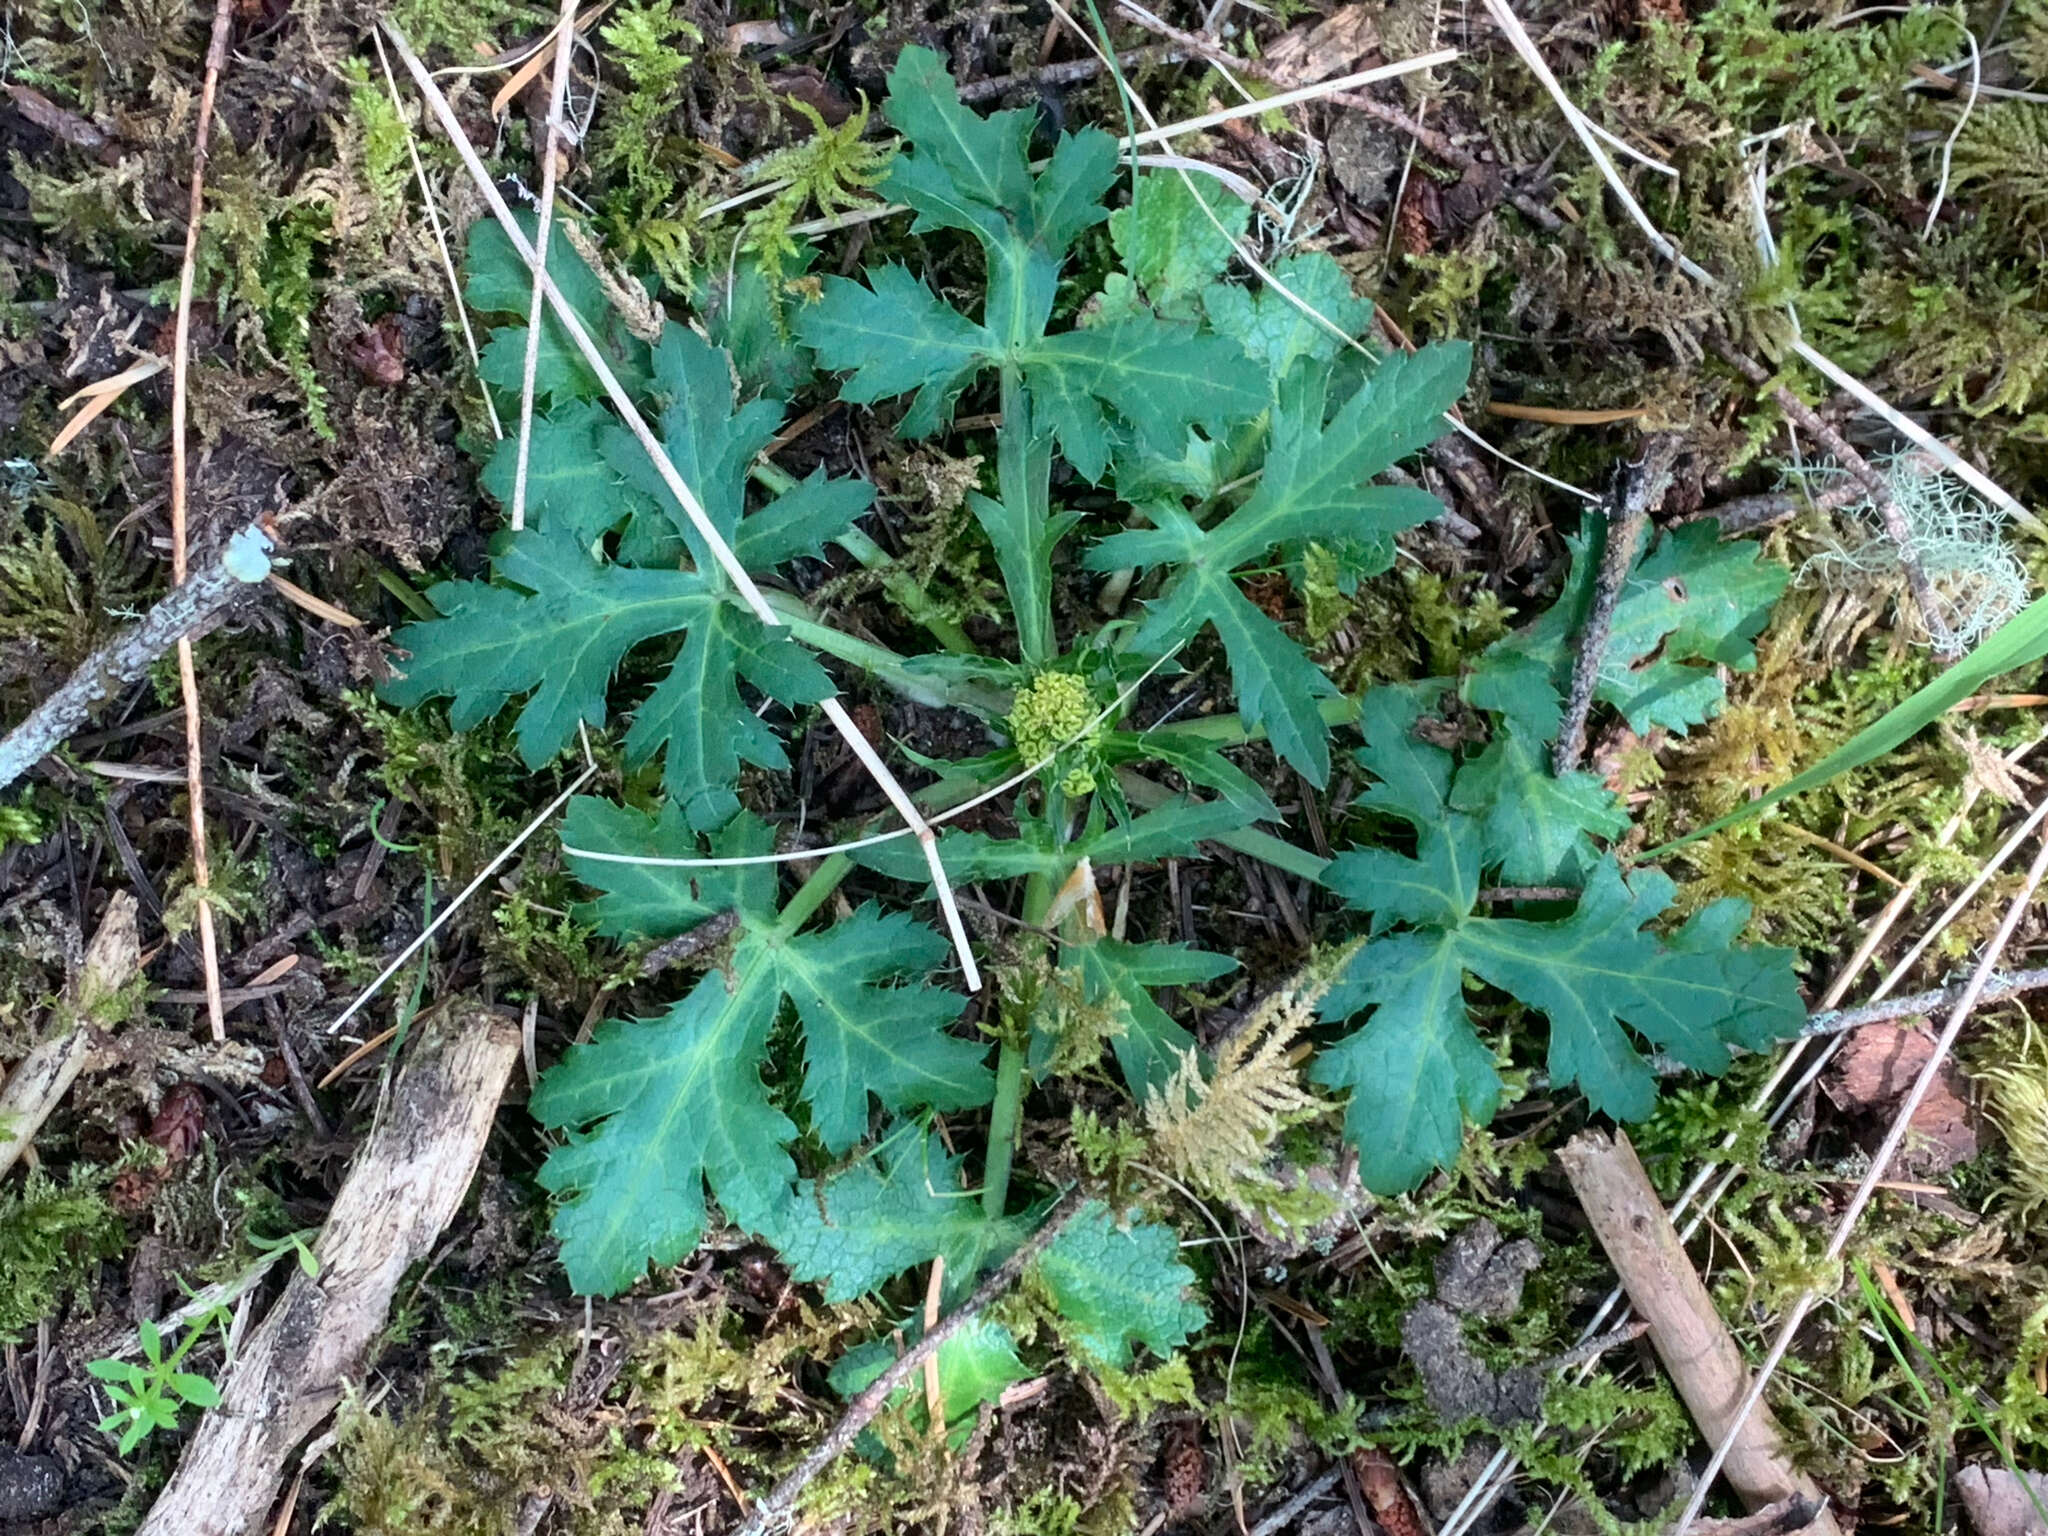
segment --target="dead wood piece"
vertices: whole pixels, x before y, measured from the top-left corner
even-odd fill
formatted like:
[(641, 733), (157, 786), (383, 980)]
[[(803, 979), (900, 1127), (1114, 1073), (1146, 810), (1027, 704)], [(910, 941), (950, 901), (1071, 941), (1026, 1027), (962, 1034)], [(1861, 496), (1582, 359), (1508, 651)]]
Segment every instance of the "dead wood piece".
[(1575, 771), (1584, 752), (1587, 722), (1601, 674), (1616, 611), (1652, 511), (1670, 486), (1672, 466), (1681, 443), (1677, 434), (1659, 434), (1646, 440), (1641, 457), (1620, 467), (1605, 505), (1605, 545), (1581, 632), (1562, 723), (1553, 752), (1553, 771), (1560, 777)]
[(290, 1452), (338, 1405), (344, 1382), (359, 1371), (406, 1269), (425, 1255), (460, 1206), (478, 1165), (497, 1104), (521, 1049), (519, 1029), (479, 1006), (455, 1010), (425, 1039), (393, 1085), (389, 1108), (362, 1148), (313, 1249), (320, 1268), (316, 1279), (297, 1272), (222, 1381), (222, 1406), (205, 1414), (169, 1484), (141, 1528), (142, 1536), (240, 1536), (262, 1528), (277, 1495)]
[(85, 1065), (95, 1042), (88, 1015), (95, 1004), (123, 988), (139, 972), (140, 960), (136, 925), (137, 903), (133, 894), (118, 892), (114, 894), (51, 1032), (34, 1046), (0, 1086), (0, 1176), (4, 1176), (32, 1140)]
[(2041, 1512), (2048, 1507), (2048, 1475), (2012, 1471), (2002, 1467), (1970, 1466), (1961, 1470), (1956, 1477), (1957, 1491), (1976, 1536), (2048, 1536), (2048, 1521)]
[[(1650, 1341), (1705, 1438), (1716, 1445), (1726, 1437), (1749, 1388), (1749, 1370), (1671, 1225), (1662, 1204), (1626, 1136), (1587, 1131), (1571, 1139), (1559, 1157), (1586, 1214), (1638, 1314), (1648, 1322)], [(1792, 1498), (1825, 1505), (1820, 1487), (1790, 1464), (1780, 1427), (1767, 1408), (1759, 1407), (1740, 1428), (1724, 1467), (1729, 1483), (1752, 1513)], [(1839, 1536), (1833, 1516), (1823, 1507), (1807, 1527), (1819, 1536)]]
[[(236, 574), (226, 554), (168, 594), (137, 623), (88, 657), (71, 676), (0, 740), (0, 789), (14, 782), (88, 719), (94, 709), (121, 689), (141, 678), (162, 654), (200, 629), (250, 584), (247, 577)], [(265, 549), (269, 538), (257, 529)]]
[(1825, 1506), (1817, 1501), (1794, 1497), (1774, 1503), (1745, 1516), (1722, 1520), (1713, 1519), (1697, 1521), (1692, 1528), (1694, 1536), (1789, 1536), (1812, 1528), (1825, 1512)]

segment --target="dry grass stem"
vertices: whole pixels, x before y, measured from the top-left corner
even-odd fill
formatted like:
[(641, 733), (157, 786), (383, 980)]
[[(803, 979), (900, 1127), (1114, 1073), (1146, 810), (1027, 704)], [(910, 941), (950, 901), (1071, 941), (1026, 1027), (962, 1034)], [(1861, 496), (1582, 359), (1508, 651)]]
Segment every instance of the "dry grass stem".
[[(721, 535), (651, 429), (524, 236), (449, 105), (402, 33), (387, 19), (383, 28), (517, 253), (527, 263), (560, 321), (656, 470), (748, 607), (764, 625), (781, 628), (784, 623)], [(969, 990), (978, 991), (981, 979), (951, 886), (936, 850), (936, 838), (894, 776), (866, 740), (836, 697), (828, 697), (819, 706), (919, 841)]]
[[(541, 182), (534, 244), (538, 263), (544, 268), (548, 257), (557, 179), (561, 128), (574, 51), (571, 41), (574, 37), (579, 0), (563, 0), (553, 55), (555, 61), (542, 149)], [(523, 363), (513, 494), (509, 512), (510, 527), (516, 531), (524, 527), (531, 444), (533, 408), (545, 293), (538, 278), (532, 285)], [(504, 89), (513, 90), (512, 81)]]
[[(1943, 1029), (1911, 1089), (1897, 1107), (1885, 1139), (1871, 1159), (1869, 1169), (1836, 1224), (1824, 1256), (1825, 1264), (1838, 1262), (1856, 1226), (1910, 1130), (1913, 1117), (1939, 1077), (1955, 1043), (2048, 870), (2048, 838), (2042, 838), (2041, 847)], [(1682, 1536), (1699, 1514), (1741, 1428), (1760, 1402), (1770, 1379), (1788, 1351), (1798, 1329), (1820, 1292), (1808, 1287), (1786, 1313), (1771, 1346), (1729, 1428), (1701, 1476), (1699, 1484), (1672, 1534)]]
[[(174, 585), (183, 585), (189, 577), (189, 473), (187, 443), (191, 310), (204, 205), (204, 181), (213, 109), (219, 78), (226, 60), (234, 0), (217, 0), (198, 108), (188, 206), (186, 237), (179, 281), (172, 366), (170, 518)], [(206, 836), (201, 716), (191, 641), (181, 635), (176, 650), (186, 740), (188, 801), (198, 928), (210, 1029), (215, 1042), (226, 1038), (213, 910), (209, 897), (211, 875)]]

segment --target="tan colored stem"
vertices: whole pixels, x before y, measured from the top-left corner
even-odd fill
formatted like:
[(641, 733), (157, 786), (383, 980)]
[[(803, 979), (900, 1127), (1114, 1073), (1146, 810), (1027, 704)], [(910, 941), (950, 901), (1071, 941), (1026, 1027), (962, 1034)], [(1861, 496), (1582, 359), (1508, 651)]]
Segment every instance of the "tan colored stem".
[[(1720, 1443), (1734, 1421), (1751, 1382), (1747, 1366), (1673, 1229), (1660, 1200), (1626, 1136), (1587, 1131), (1571, 1139), (1559, 1157), (1590, 1222), (1639, 1315), (1649, 1323), (1649, 1339), (1708, 1443)], [(1785, 1451), (1781, 1429), (1767, 1409), (1759, 1408), (1743, 1425), (1723, 1470), (1747, 1509), (1754, 1511), (1789, 1498), (1821, 1500), (1819, 1486), (1793, 1467)], [(1824, 1511), (1808, 1527), (1820, 1536), (1836, 1536), (1834, 1518)]]
[[(175, 316), (175, 338), (172, 367), (170, 512), (174, 585), (183, 585), (188, 579), (188, 480), (186, 434), (191, 305), (204, 206), (204, 180), (216, 90), (227, 57), (234, 0), (217, 0), (199, 104), (189, 194), (188, 219)], [(185, 727), (189, 818), (204, 982), (212, 1038), (219, 1042), (226, 1037), (216, 937), (210, 898), (211, 878), (206, 836), (200, 706), (191, 640), (180, 636), (176, 650)]]
[(387, 1113), (366, 1141), (313, 1249), (320, 1270), (315, 1279), (297, 1271), (222, 1381), (222, 1405), (204, 1415), (173, 1477), (141, 1528), (141, 1536), (240, 1536), (263, 1529), (284, 1477), (287, 1457), (341, 1401), (344, 1383), (361, 1372), (404, 1272), (428, 1252), (465, 1197), (521, 1044), (518, 1027), (479, 1007), (456, 1008), (447, 1022), (431, 1031), (395, 1081)]

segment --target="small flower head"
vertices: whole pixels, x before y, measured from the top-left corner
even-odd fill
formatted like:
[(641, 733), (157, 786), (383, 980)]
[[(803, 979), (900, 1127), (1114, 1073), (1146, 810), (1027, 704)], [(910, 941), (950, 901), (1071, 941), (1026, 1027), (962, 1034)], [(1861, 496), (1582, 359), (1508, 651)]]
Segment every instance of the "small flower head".
[[(1041, 674), (1017, 693), (1007, 722), (1016, 748), (1026, 764), (1036, 763), (1069, 747), (1088, 748), (1092, 743), (1085, 734), (1099, 707), (1085, 679), (1071, 672), (1049, 671)], [(1085, 765), (1070, 769), (1061, 784), (1067, 794), (1076, 796), (1093, 791), (1096, 781), (1093, 771)]]

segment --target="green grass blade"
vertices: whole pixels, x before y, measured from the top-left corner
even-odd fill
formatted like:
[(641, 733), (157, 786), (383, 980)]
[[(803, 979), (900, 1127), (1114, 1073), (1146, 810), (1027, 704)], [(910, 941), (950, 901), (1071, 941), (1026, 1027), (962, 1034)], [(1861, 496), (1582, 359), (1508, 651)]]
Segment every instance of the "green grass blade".
[(1782, 800), (1806, 792), (1894, 750), (1995, 678), (2048, 655), (2048, 597), (2034, 602), (1931, 683), (1927, 684), (1812, 768), (1727, 815), (1642, 855), (1640, 862), (1652, 862), (1685, 845), (1758, 814)]

